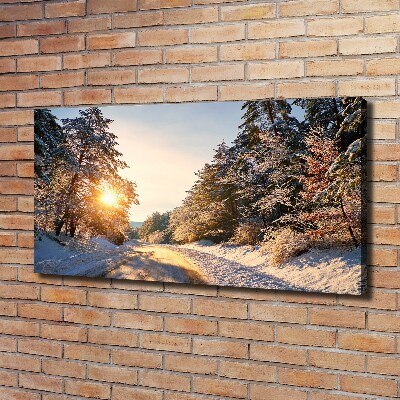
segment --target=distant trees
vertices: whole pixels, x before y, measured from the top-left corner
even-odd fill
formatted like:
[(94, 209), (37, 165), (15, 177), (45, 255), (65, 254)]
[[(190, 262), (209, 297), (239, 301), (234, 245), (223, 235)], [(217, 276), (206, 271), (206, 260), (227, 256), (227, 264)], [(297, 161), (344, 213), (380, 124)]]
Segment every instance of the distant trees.
[[(359, 244), (361, 240), (361, 223), (365, 209), (362, 205), (365, 201), (365, 191), (363, 187), (366, 135), (366, 104), (361, 98), (345, 99), (302, 99), (290, 103), (285, 100), (248, 101), (243, 105), (244, 115), (239, 134), (231, 146), (222, 143), (216, 150), (212, 161), (197, 173), (197, 180), (180, 206), (171, 213), (172, 238), (178, 242), (189, 242), (202, 239), (218, 241), (234, 240), (239, 243), (254, 243), (274, 238), (283, 229), (288, 237), (298, 237), (288, 233), (287, 229), (300, 233), (317, 242), (348, 243)], [(304, 119), (295, 117), (292, 107), (299, 107), (296, 112), (304, 114)]]
[[(118, 170), (128, 166), (120, 159), (122, 155), (117, 149), (116, 135), (109, 131), (111, 120), (104, 118), (99, 108), (93, 107), (85, 110), (79, 110), (79, 117), (63, 119), (61, 126), (49, 110), (35, 111), (35, 177), (36, 209), (35, 221), (38, 229), (53, 230), (58, 236), (64, 228), (66, 234), (74, 237), (79, 227), (80, 232), (105, 235), (116, 243), (122, 243), (124, 239), (124, 232), (129, 221), (128, 212), (130, 205), (137, 202), (137, 195), (135, 191), (135, 184), (120, 177)], [(110, 190), (117, 194), (117, 203), (111, 206), (100, 202), (101, 194)]]
[(169, 226), (170, 218), (170, 212), (163, 213), (155, 212), (146, 219), (138, 230), (139, 238), (150, 243), (166, 243), (170, 242), (172, 233)]

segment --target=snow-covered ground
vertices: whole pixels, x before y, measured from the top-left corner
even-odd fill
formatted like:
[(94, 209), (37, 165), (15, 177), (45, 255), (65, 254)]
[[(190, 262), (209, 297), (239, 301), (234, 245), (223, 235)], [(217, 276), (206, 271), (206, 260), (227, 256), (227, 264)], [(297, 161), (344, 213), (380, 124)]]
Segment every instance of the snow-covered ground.
[(256, 288), (280, 289), (334, 293), (361, 294), (361, 284), (362, 270), (360, 249), (336, 249), (322, 250), (314, 249), (290, 260), (278, 267), (271, 266), (268, 261), (269, 256), (258, 247), (250, 246), (239, 246), (231, 244), (219, 244), (215, 245), (203, 241), (177, 247), (177, 249), (197, 263), (205, 270), (210, 280), (210, 284), (217, 284), (223, 286), (240, 286)]
[(100, 237), (85, 242), (64, 238), (60, 238), (63, 245), (51, 238), (42, 235), (42, 240), (35, 240), (35, 271), (45, 273), (84, 276), (99, 276), (115, 278), (188, 283), (193, 282), (224, 286), (230, 286), (335, 293), (360, 294), (362, 270), (360, 249), (347, 250), (341, 249), (319, 250), (315, 249), (292, 259), (278, 267), (272, 267), (268, 261), (268, 256), (259, 247), (228, 244), (214, 244), (208, 241), (202, 241), (181, 246), (173, 245), (151, 245), (138, 241), (130, 241), (119, 247)]

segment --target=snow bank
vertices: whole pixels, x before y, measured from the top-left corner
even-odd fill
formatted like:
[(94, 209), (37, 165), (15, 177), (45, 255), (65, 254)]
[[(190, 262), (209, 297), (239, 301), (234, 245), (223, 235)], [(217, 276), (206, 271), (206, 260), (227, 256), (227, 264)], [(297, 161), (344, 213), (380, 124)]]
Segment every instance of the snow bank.
[(47, 260), (58, 260), (64, 258), (70, 257), (78, 253), (76, 250), (67, 245), (63, 245), (43, 234), (40, 239), (35, 238), (34, 245), (34, 254), (35, 264), (42, 261)]
[(333, 293), (360, 294), (362, 273), (361, 258), (361, 249), (337, 249), (319, 250), (315, 249), (292, 259), (278, 267), (271, 266), (268, 261), (268, 256), (259, 247), (247, 246), (240, 246), (229, 244), (204, 245), (199, 242), (181, 246), (174, 246), (185, 255), (195, 261), (208, 275), (211, 283), (223, 286), (242, 286), (256, 288), (281, 289)]

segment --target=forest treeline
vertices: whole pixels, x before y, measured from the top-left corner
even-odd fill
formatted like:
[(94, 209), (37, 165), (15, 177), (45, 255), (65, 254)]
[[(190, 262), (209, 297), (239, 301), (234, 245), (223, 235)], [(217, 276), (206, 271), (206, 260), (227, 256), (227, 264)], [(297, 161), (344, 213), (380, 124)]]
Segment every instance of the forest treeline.
[[(365, 240), (363, 226), (366, 216), (366, 102), (362, 98), (298, 99), (293, 101), (279, 100), (247, 101), (243, 106), (243, 120), (236, 138), (232, 144), (221, 143), (215, 151), (213, 159), (197, 172), (197, 179), (180, 206), (165, 214), (153, 213), (138, 231), (142, 239), (158, 243), (178, 242), (185, 243), (206, 239), (215, 242), (233, 242), (239, 244), (270, 243), (277, 249), (292, 246), (291, 253), (301, 252), (311, 247), (351, 245), (357, 247)], [(301, 107), (305, 118), (297, 118), (291, 110), (293, 106)]]
[[(34, 130), (35, 134), (35, 232), (54, 232), (57, 236), (62, 233), (73, 237), (77, 235), (94, 236), (103, 235), (116, 244), (122, 244), (127, 238), (126, 234), (129, 224), (129, 207), (138, 202), (134, 183), (119, 176), (119, 170), (129, 166), (121, 159), (122, 155), (117, 149), (117, 136), (108, 130), (112, 120), (105, 118), (99, 108), (93, 107), (85, 110), (79, 110), (79, 117), (62, 119), (61, 124), (48, 108), (35, 110)], [(112, 207), (101, 200), (103, 193), (112, 193), (117, 198)]]

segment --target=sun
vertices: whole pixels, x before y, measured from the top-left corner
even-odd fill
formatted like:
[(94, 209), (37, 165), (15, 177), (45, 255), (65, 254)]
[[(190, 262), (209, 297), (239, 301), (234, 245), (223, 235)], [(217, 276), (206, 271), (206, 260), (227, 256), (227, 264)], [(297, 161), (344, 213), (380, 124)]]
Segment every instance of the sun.
[(118, 202), (118, 198), (116, 194), (111, 190), (105, 190), (100, 196), (100, 201), (105, 204), (105, 205), (110, 207), (117, 206)]

